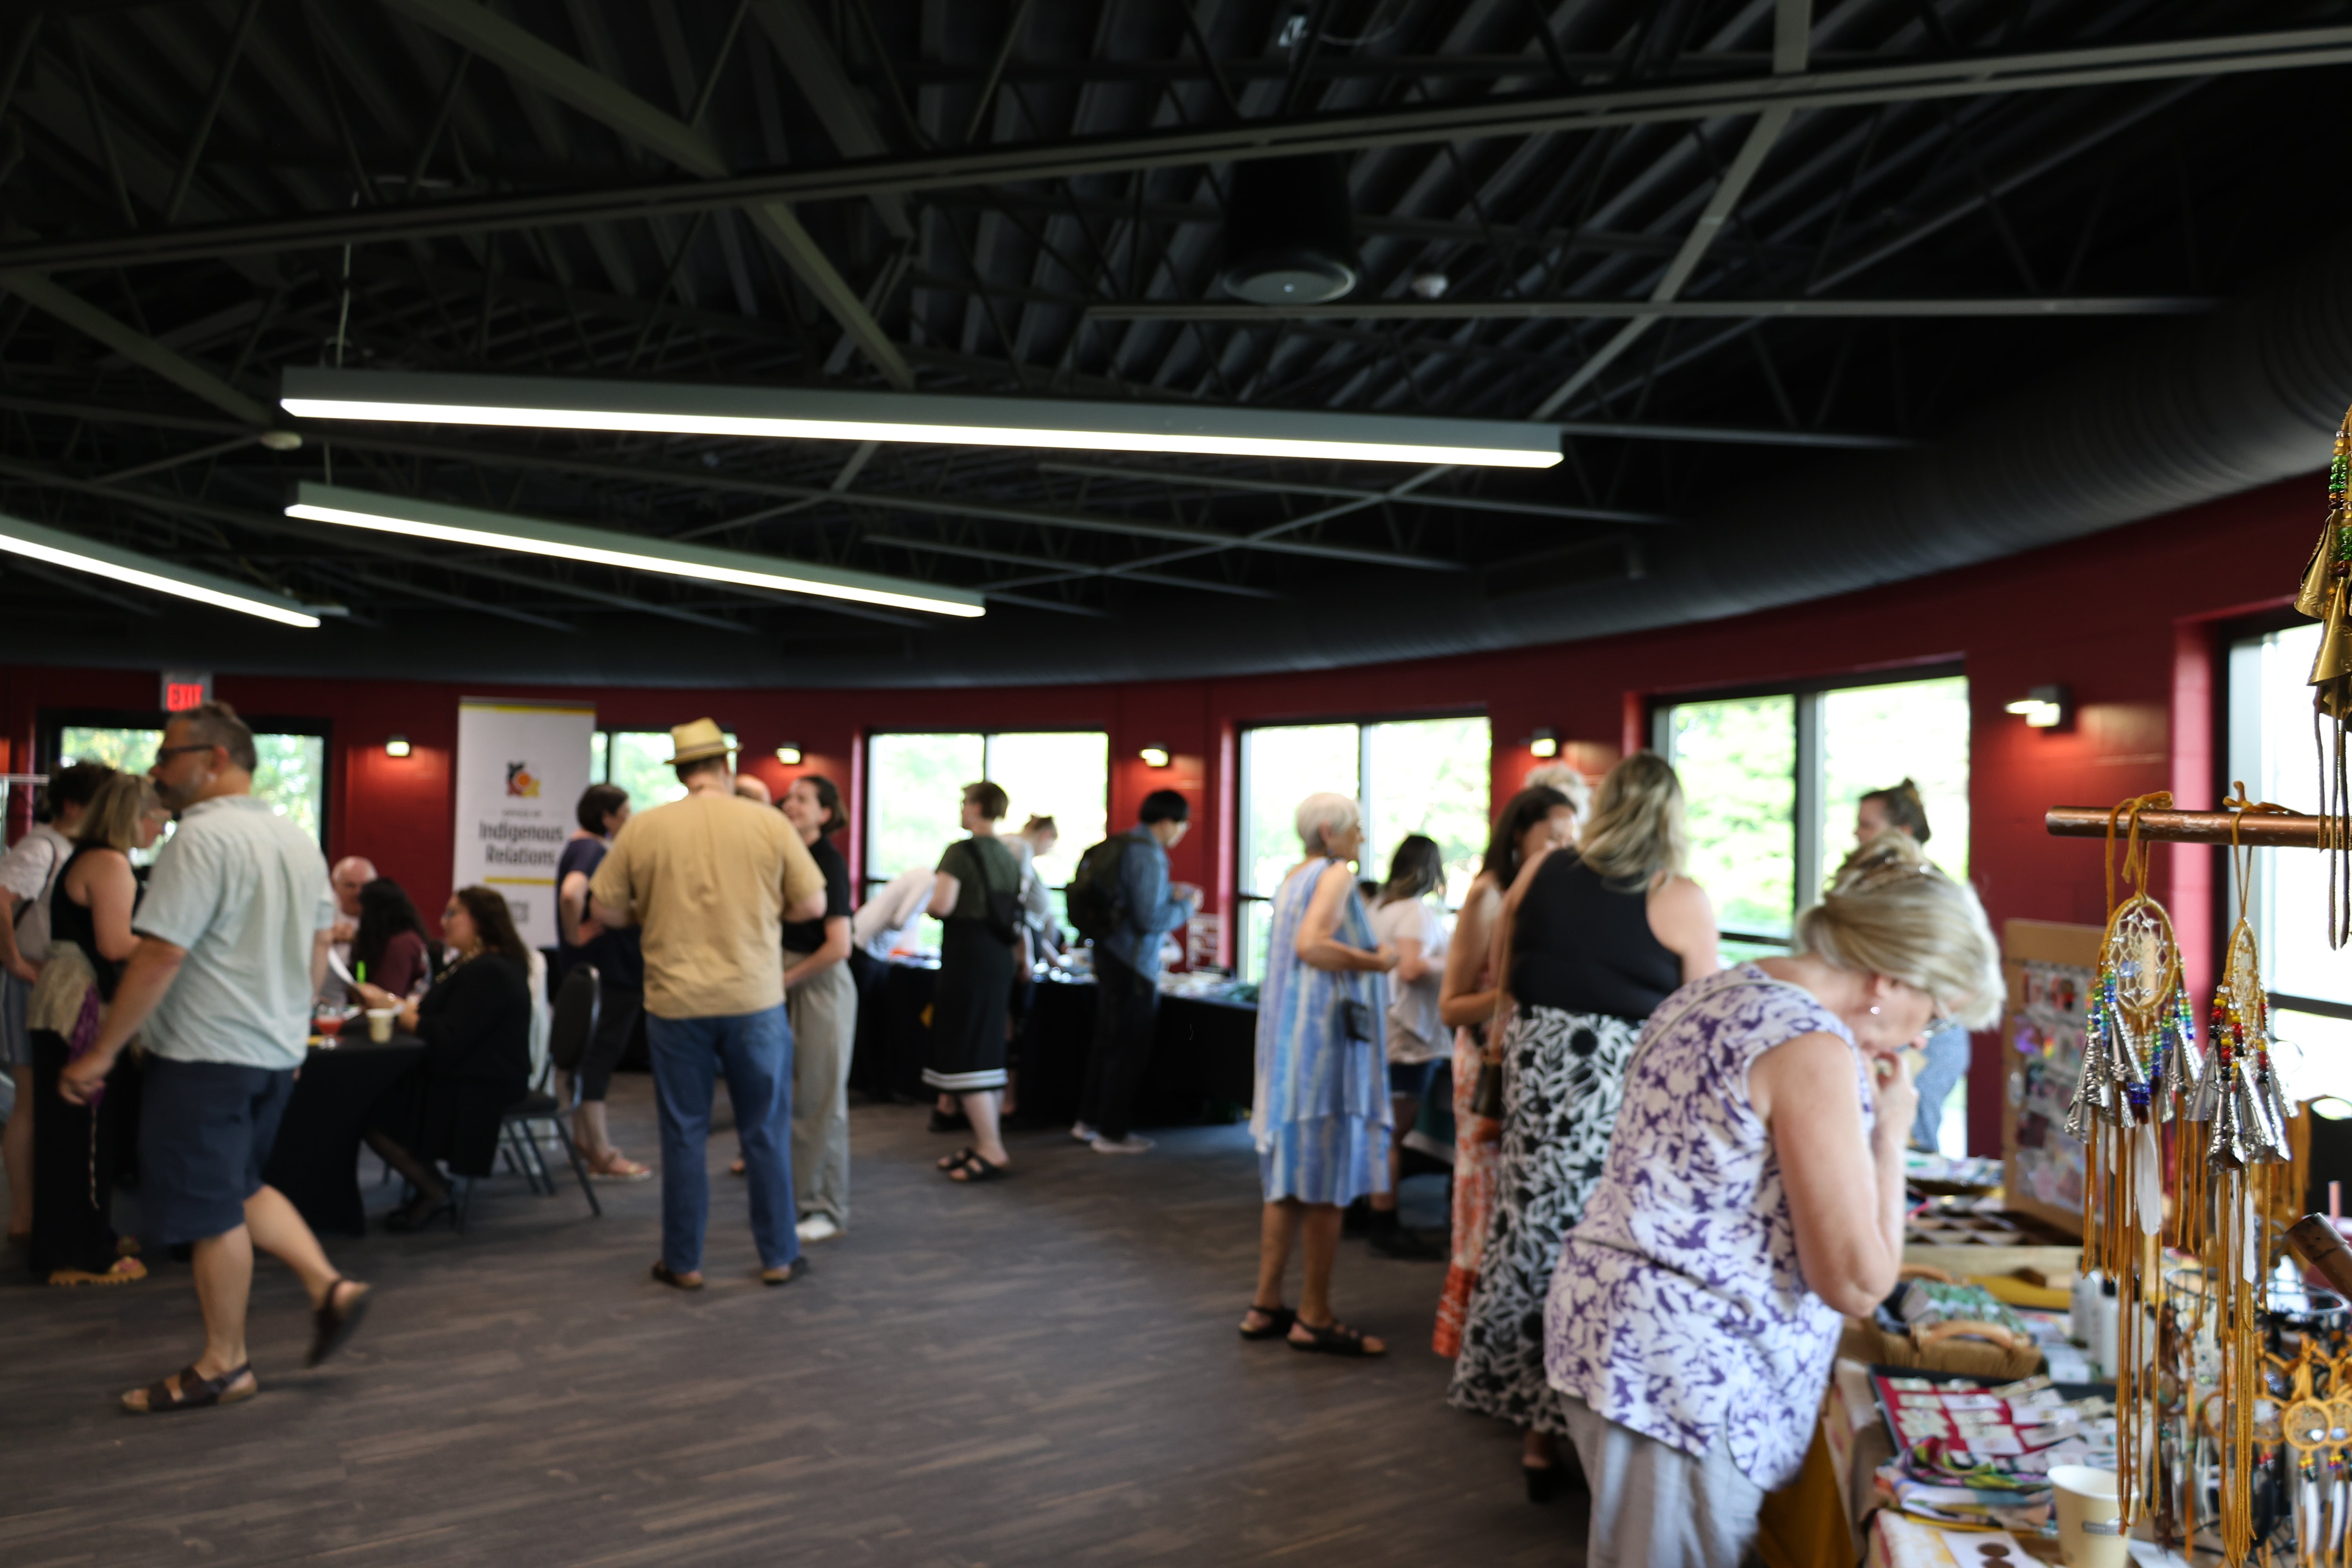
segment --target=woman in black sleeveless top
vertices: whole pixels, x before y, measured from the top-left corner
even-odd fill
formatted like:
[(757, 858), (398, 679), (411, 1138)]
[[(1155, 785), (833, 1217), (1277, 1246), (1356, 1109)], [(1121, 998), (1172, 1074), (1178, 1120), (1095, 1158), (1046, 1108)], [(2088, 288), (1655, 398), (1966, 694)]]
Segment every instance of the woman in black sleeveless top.
[(107, 1092), (94, 1107), (73, 1104), (58, 1093), (58, 1079), (79, 1044), (94, 1037), (99, 1011), (112, 999), (125, 963), (139, 942), (131, 925), (139, 889), (128, 852), (153, 845), (166, 818), (149, 782), (136, 774), (118, 773), (100, 788), (75, 832), (75, 850), (55, 882), (50, 901), (51, 963), (68, 943), (87, 959), (95, 982), (89, 1002), (63, 995), (64, 968), (36, 991), (33, 1013), (53, 1026), (31, 1030), (35, 1071), (35, 1154), (32, 1266), (53, 1284), (121, 1284), (145, 1276), (137, 1258), (118, 1256), (119, 1240), (110, 1220), (124, 1104), (139, 1070), (127, 1052), (107, 1078)]
[(1493, 966), (1506, 992), (1508, 1021), (1503, 1037), (1505, 1099), (1495, 1206), (1465, 1321), (1450, 1403), (1496, 1416), (1525, 1429), (1523, 1462), (1530, 1499), (1547, 1501), (1561, 1486), (1557, 1441), (1570, 1433), (1543, 1367), (1541, 1309), (1564, 1238), (1600, 1176), (1621, 1100), (1624, 1069), (1643, 1021), (1673, 991), (1718, 968), (1714, 913), (1704, 891), (1681, 872), (1685, 852), (1682, 792), (1672, 768), (1654, 753), (1640, 752), (1618, 764), (1604, 780), (1578, 848), (1543, 851), (1530, 858), (1515, 882), (1497, 924)]

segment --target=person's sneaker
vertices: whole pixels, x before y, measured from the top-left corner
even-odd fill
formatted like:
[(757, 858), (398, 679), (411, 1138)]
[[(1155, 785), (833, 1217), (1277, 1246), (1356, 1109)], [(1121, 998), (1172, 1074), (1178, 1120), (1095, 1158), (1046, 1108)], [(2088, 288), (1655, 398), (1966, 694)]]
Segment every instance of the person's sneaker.
[(1070, 1130), (1072, 1138), (1083, 1142), (1091, 1143), (1099, 1136), (1097, 1131), (1092, 1126), (1081, 1121), (1074, 1123)]
[(843, 1229), (830, 1216), (820, 1214), (800, 1220), (796, 1226), (797, 1236), (802, 1243), (808, 1244), (832, 1239), (844, 1234)]
[(1130, 1134), (1121, 1140), (1114, 1140), (1098, 1135), (1091, 1141), (1091, 1147), (1097, 1153), (1112, 1154), (1140, 1154), (1155, 1148), (1155, 1141), (1135, 1134)]

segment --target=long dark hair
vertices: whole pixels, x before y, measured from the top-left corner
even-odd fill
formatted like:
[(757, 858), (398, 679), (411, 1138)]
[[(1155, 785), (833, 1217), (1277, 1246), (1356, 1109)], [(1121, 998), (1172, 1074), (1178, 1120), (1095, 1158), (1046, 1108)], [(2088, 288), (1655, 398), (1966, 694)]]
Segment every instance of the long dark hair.
[(379, 969), (390, 941), (402, 931), (414, 931), (426, 942), (428, 952), (435, 946), (411, 899), (394, 879), (380, 877), (363, 885), (359, 893), (360, 914), (352, 949), (352, 962)]
[(517, 931), (505, 898), (494, 889), (477, 885), (457, 889), (453, 896), (466, 908), (482, 942), (482, 951), (508, 958), (528, 972), (530, 951)]
[(847, 825), (847, 818), (842, 809), (840, 793), (834, 782), (823, 775), (809, 773), (793, 781), (794, 784), (805, 783), (811, 787), (825, 815), (819, 829), (820, 837), (830, 837)]
[(1420, 834), (1410, 834), (1399, 842), (1392, 855), (1388, 878), (1381, 891), (1380, 903), (1384, 904), (1418, 899), (1442, 886), (1445, 876), (1442, 851), (1433, 839)]
[(1502, 889), (1508, 890), (1521, 868), (1520, 842), (1531, 828), (1547, 819), (1554, 810), (1573, 807), (1564, 792), (1548, 785), (1524, 789), (1508, 801), (1498, 817), (1481, 866), (1481, 875), (1493, 875)]

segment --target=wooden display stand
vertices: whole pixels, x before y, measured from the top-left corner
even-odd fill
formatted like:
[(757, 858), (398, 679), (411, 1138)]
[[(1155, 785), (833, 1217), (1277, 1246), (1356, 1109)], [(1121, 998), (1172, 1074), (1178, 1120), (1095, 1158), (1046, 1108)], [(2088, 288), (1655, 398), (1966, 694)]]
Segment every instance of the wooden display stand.
[[(2002, 1148), (2006, 1206), (2079, 1238), (2082, 1147), (2048, 1121), (2053, 1103), (2062, 1109), (2079, 1074), (2081, 1023), (2104, 932), (2100, 927), (2012, 919), (2003, 931), (2003, 969), (2010, 993), (2001, 1034), (2003, 1058)], [(2037, 979), (2046, 980), (2054, 966), (2081, 971), (2082, 997), (2062, 1007), (2045, 996), (2029, 996), (2029, 964)], [(2048, 1076), (2049, 1061), (2036, 1063), (2021, 1047), (2021, 1037), (2032, 1042), (2059, 1030), (2071, 1030), (2072, 1071)], [(2075, 1199), (2072, 1204), (2050, 1195), (2046, 1189), (2053, 1175), (2063, 1179), (2071, 1163)], [(2029, 1145), (2021, 1152), (2020, 1130), (2025, 1131)]]

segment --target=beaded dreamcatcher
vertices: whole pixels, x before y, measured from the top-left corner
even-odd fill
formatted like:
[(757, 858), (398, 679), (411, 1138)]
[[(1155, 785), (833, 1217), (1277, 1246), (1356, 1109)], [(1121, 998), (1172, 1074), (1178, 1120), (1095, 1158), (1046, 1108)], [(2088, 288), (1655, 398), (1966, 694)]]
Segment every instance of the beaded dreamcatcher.
[[(2085, 1144), (2084, 1268), (2115, 1281), (2117, 1290), (2117, 1453), (2121, 1517), (2127, 1528), (2157, 1457), (2158, 1384), (2142, 1299), (2159, 1279), (2159, 1238), (2166, 1230), (2166, 1173), (2159, 1128), (2180, 1115), (2206, 1073), (2182, 980), (2180, 955), (2168, 912), (2146, 892), (2148, 867), (2138, 827), (2142, 811), (2170, 807), (2168, 792), (2121, 802), (2110, 814), (2107, 837), (2107, 891), (2111, 911), (2103, 938), (2084, 1036), (2082, 1075), (2066, 1121), (2067, 1131)], [(2135, 891), (2116, 901), (2115, 845), (2119, 823), (2129, 825), (2121, 873)]]
[(2314, 693), (2314, 730), (2320, 771), (2320, 847), (2328, 854), (2328, 940), (2339, 948), (2352, 936), (2352, 770), (2347, 770), (2347, 725), (2352, 721), (2352, 412), (2348, 412), (2336, 435), (2330, 469), (2328, 511), (2294, 603), (2298, 612), (2324, 623), (2321, 642), (2308, 679)]
[[(2273, 1059), (2268, 993), (2262, 975), (2259, 945), (2248, 917), (2252, 853), (2241, 844), (2242, 819), (2249, 813), (2277, 814), (2285, 808), (2250, 800), (2242, 782), (2231, 800), (2232, 860), (2240, 894), (2238, 914), (2211, 1004), (2204, 1068), (2182, 1110), (2172, 1244), (2198, 1255), (2202, 1278), (2197, 1332), (2215, 1343), (2219, 1418), (2214, 1429), (2219, 1500), (2217, 1523), (2228, 1562), (2246, 1562), (2256, 1529), (2252, 1493), (2254, 1474), (2266, 1465), (2262, 1452), (2278, 1442), (2261, 1416), (2266, 1364), (2263, 1329), (2270, 1243), (2268, 1223), (2293, 1156), (2285, 1123), (2299, 1111)], [(2306, 1364), (2283, 1429), (2306, 1477), (2329, 1477), (2329, 1497), (2345, 1472), (2336, 1398), (2316, 1398)], [(2345, 1385), (2331, 1377), (2330, 1395), (2339, 1395)], [(2342, 1519), (2343, 1506), (2331, 1506), (2331, 1518)], [(2339, 1413), (2352, 1418), (2352, 1402)]]

